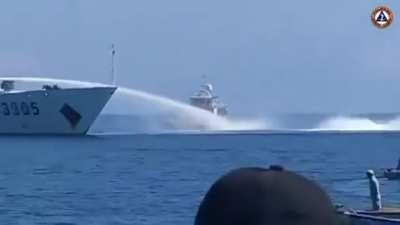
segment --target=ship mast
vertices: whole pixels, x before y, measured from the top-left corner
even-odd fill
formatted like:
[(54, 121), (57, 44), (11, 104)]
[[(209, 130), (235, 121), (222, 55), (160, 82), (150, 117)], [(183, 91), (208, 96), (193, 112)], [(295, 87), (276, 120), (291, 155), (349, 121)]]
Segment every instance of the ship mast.
[(201, 78), (202, 78), (204, 84), (207, 83), (207, 75), (206, 74), (202, 74)]
[(114, 58), (116, 53), (114, 44), (112, 44), (111, 49), (111, 75), (112, 81), (111, 79), (112, 85), (116, 85), (115, 69), (114, 66)]

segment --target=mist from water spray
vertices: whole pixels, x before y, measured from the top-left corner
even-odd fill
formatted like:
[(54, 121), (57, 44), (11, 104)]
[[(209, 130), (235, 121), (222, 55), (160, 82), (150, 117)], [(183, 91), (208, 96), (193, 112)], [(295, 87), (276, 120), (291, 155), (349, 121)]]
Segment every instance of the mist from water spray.
[(346, 117), (334, 117), (321, 122), (315, 130), (330, 131), (328, 130), (349, 131), (391, 131), (400, 130), (400, 118), (398, 118), (384, 122), (378, 123), (368, 118)]
[[(207, 111), (164, 97), (137, 90), (119, 86), (116, 92), (104, 109), (110, 113), (125, 114), (132, 114), (137, 115), (138, 112), (143, 113), (139, 116), (157, 115), (158, 118), (153, 121), (152, 127), (164, 128), (167, 127), (180, 130), (245, 130), (266, 129), (267, 127), (264, 121), (260, 120), (251, 120), (229, 119), (217, 116)], [(105, 84), (85, 81), (46, 78), (28, 77), (0, 77), (0, 80), (13, 80), (19, 83), (30, 84), (57, 84), (63, 87), (81, 87), (110, 86)], [(160, 123), (155, 125), (154, 123)]]

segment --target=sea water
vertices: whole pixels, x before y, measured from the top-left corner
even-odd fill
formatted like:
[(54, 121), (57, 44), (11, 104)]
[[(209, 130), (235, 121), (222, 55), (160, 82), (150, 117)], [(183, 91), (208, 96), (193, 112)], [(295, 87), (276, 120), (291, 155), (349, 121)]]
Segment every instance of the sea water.
[[(253, 133), (202, 133), (115, 135), (96, 135), (84, 137), (50, 137), (4, 136), (0, 137), (2, 155), (0, 159), (0, 220), (2, 224), (161, 224), (165, 225), (192, 224), (199, 204), (207, 190), (216, 179), (231, 169), (247, 166), (256, 166), (267, 167), (272, 164), (280, 164), (317, 182), (326, 190), (335, 203), (342, 203), (349, 207), (366, 209), (370, 207), (368, 184), (364, 174), (367, 169), (375, 169), (379, 175), (383, 168), (395, 166), (400, 153), (400, 133), (394, 132), (283, 132)], [(381, 188), (384, 206), (400, 204), (400, 182), (381, 179)]]

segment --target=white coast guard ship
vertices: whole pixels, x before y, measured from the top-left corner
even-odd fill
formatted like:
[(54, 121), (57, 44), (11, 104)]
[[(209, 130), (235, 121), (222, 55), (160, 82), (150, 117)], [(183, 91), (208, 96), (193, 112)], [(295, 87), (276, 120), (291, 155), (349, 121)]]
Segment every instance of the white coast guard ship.
[(213, 94), (213, 87), (210, 83), (206, 83), (202, 85), (201, 84), (200, 88), (195, 94), (190, 97), (190, 104), (193, 106), (209, 111), (214, 114), (221, 116), (226, 116), (228, 112), (227, 109), (226, 105), (223, 104), (219, 102), (218, 97)]
[(29, 90), (24, 89), (20, 90), (15, 88), (15, 80), (8, 78), (6, 79), (0, 79), (0, 134), (86, 134), (92, 124), (105, 105), (116, 90), (116, 86), (71, 87), (62, 87), (55, 84), (50, 85), (46, 84), (40, 88)]

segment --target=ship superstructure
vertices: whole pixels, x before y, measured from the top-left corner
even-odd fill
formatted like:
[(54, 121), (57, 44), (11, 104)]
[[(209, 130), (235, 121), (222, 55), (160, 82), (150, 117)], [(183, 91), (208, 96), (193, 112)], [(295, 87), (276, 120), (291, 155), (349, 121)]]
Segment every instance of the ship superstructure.
[(206, 83), (202, 85), (201, 85), (199, 90), (193, 95), (190, 98), (190, 104), (193, 106), (212, 112), (212, 113), (217, 115), (224, 116), (228, 113), (226, 105), (219, 102), (218, 96), (214, 95), (213, 92), (213, 87), (210, 83)]

